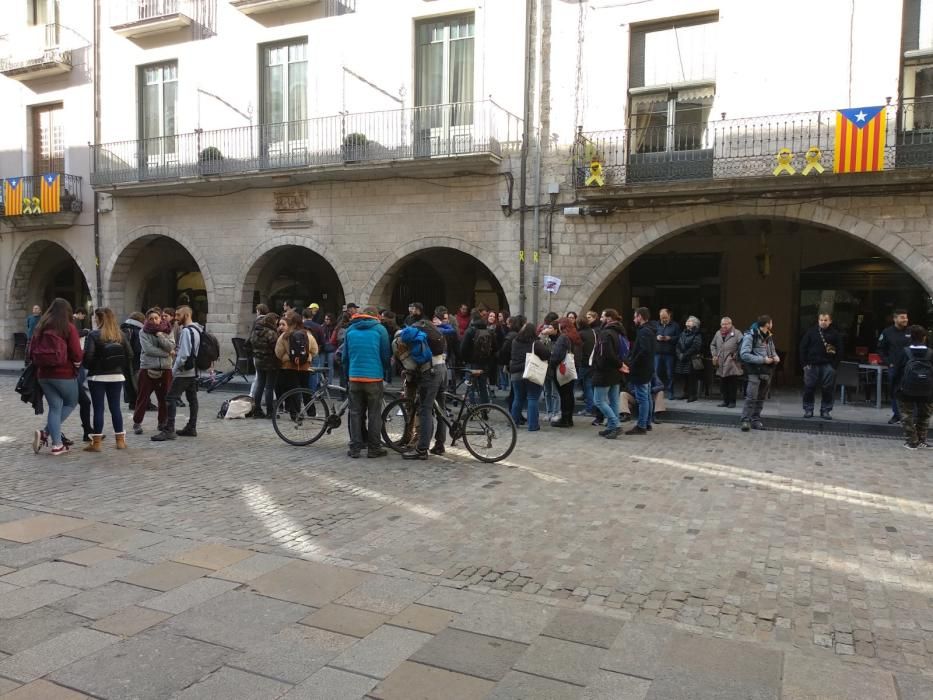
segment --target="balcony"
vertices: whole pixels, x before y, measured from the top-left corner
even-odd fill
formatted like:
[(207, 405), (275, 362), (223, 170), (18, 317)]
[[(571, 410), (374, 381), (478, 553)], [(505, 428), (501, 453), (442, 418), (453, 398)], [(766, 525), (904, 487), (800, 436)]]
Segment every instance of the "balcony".
[(56, 228), (66, 228), (73, 225), (82, 210), (82, 177), (61, 173), (55, 173), (48, 175), (39, 175), (3, 178), (0, 190), (0, 218), (18, 230), (34, 230)]
[(0, 38), (0, 74), (16, 80), (25, 81), (58, 75), (70, 72), (72, 68), (71, 51), (61, 49), (59, 44), (61, 29), (59, 24), (50, 24), (28, 27)]
[(381, 170), (388, 177), (398, 174), (457, 172), (498, 167), (503, 154), (519, 148), (522, 120), (490, 101), (485, 101), (332, 116), (296, 121), (210, 131), (199, 131), (152, 139), (92, 145), (92, 185), (100, 189), (126, 185), (137, 191), (174, 185), (191, 185), (204, 181), (283, 178), (290, 177), (298, 181), (371, 177)]
[(356, 0), (230, 0), (230, 4), (235, 8), (248, 15), (267, 13), (297, 7), (308, 6), (320, 3), (324, 4), (324, 16), (328, 17), (341, 15), (355, 12), (356, 6)]
[(197, 0), (116, 0), (111, 6), (111, 29), (121, 36), (132, 39), (174, 32), (190, 27), (195, 21), (198, 15)]
[[(642, 128), (586, 133), (581, 128), (574, 143), (572, 180), (579, 195), (595, 198), (615, 195), (651, 197), (662, 191), (685, 194), (721, 190), (737, 193), (791, 192), (801, 188), (812, 194), (815, 187), (842, 188), (879, 184), (879, 177), (893, 185), (904, 185), (918, 178), (907, 170), (933, 167), (933, 102), (913, 101), (887, 107), (884, 156), (881, 169), (890, 173), (833, 174), (836, 122), (836, 110), (714, 121), (698, 125)], [(590, 166), (599, 162), (597, 178)]]

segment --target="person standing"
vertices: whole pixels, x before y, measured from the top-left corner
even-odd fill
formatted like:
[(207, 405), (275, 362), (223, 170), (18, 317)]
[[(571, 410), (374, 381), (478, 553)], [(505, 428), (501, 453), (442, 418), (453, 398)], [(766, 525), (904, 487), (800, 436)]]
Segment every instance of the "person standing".
[(740, 356), (747, 379), (745, 399), (740, 425), (742, 431), (747, 432), (751, 429), (761, 430), (764, 426), (761, 420), (761, 414), (771, 381), (774, 368), (780, 361), (773, 341), (773, 319), (767, 315), (761, 315), (743, 337), (740, 347)]
[(345, 338), (344, 355), (348, 364), (349, 392), (349, 432), (350, 436), (348, 456), (358, 458), (364, 445), (363, 428), (363, 414), (366, 414), (366, 434), (367, 458), (384, 457), (388, 452), (381, 446), (382, 426), (381, 410), (384, 393), (384, 377), (388, 368), (391, 355), (388, 333), (378, 317), (378, 309), (367, 306), (362, 312), (353, 316), (347, 330)]
[(832, 325), (831, 314), (821, 312), (816, 326), (812, 327), (804, 334), (799, 347), (799, 360), (804, 370), (804, 387), (803, 400), (804, 418), (813, 418), (815, 401), (814, 397), (816, 386), (821, 388), (820, 416), (825, 420), (832, 420), (831, 413), (834, 401), (836, 368), (839, 362), (842, 343), (841, 335)]
[(722, 317), (720, 327), (720, 331), (714, 335), (710, 345), (710, 349), (713, 365), (720, 380), (722, 400), (718, 407), (734, 408), (736, 404), (737, 388), (742, 372), (742, 366), (738, 356), (742, 337), (742, 333), (733, 326), (732, 319), (728, 317)]
[[(529, 432), (540, 431), (539, 414), (539, 402), (543, 386), (523, 377), (527, 354), (532, 353), (542, 360), (549, 361), (550, 351), (541, 341), (536, 339), (536, 329), (534, 323), (525, 323), (511, 342), (509, 369), (513, 391), (513, 399), (511, 407), (511, 415), (516, 425), (521, 425), (521, 416), (523, 409), (527, 409), (527, 428)], [(522, 319), (518, 316), (516, 322)]]
[(888, 369), (888, 376), (892, 408), (892, 416), (889, 420), (888, 424), (895, 424), (901, 421), (901, 416), (896, 398), (897, 387), (894, 376), (894, 365), (903, 354), (903, 350), (910, 344), (910, 338), (908, 329), (909, 323), (908, 312), (902, 308), (894, 311), (892, 325), (884, 329), (878, 339), (877, 349)]
[[(179, 331), (177, 350), (172, 371), (173, 379), (166, 398), (167, 416), (166, 424), (160, 433), (151, 437), (151, 441), (163, 441), (174, 440), (176, 436), (197, 437), (198, 399), (197, 371), (196, 360), (200, 347), (203, 328), (193, 321), (191, 307), (181, 306), (174, 312)], [(184, 393), (187, 400), (189, 415), (187, 424), (176, 432), (175, 425), (178, 401)]]
[(433, 434), (435, 444), (430, 450), (431, 454), (440, 455), (445, 454), (446, 426), (440, 421), (435, 426), (433, 409), (436, 401), (443, 412), (446, 408), (443, 393), (447, 375), (446, 372), (445, 339), (433, 324), (425, 320), (414, 323), (412, 327), (424, 333), (430, 354), (430, 361), (417, 366), (411, 372), (417, 375), (417, 391), (418, 403), (417, 430), (418, 438), (417, 445), (402, 454), (404, 460), (427, 460)]
[(465, 335), (470, 324), (471, 320), (471, 316), (469, 306), (466, 304), (461, 304), (455, 316), (458, 331), (461, 338)]
[(124, 385), (132, 377), (132, 363), (133, 351), (129, 342), (121, 331), (112, 310), (106, 307), (94, 310), (93, 321), (96, 328), (85, 337), (83, 364), (88, 373), (88, 383), (93, 410), (93, 424), (90, 444), (83, 449), (89, 452), (100, 452), (103, 436), (105, 400), (109, 409), (117, 449), (126, 449), (125, 433), (121, 405), (121, 397)]
[(166, 396), (172, 381), (172, 354), (176, 351), (171, 326), (163, 322), (160, 310), (153, 308), (147, 312), (146, 322), (139, 336), (141, 350), (137, 397), (133, 418), (133, 430), (136, 435), (143, 434), (142, 421), (149, 407), (149, 396), (154, 391), (156, 395), (158, 430), (162, 431), (167, 420)]
[(316, 319), (319, 314), (319, 306), (315, 303), (302, 310), (303, 323), (303, 327), (313, 335), (319, 351), (314, 357), (312, 361), (312, 369), (308, 374), (308, 381), (307, 386), (313, 392), (317, 390), (320, 382), (320, 377), (317, 371), (324, 366), (324, 354), (322, 350), (325, 344), (325, 335), (324, 328)]
[(593, 416), (595, 420), (601, 422), (602, 416), (595, 408), (593, 397), (592, 370), (590, 363), (595, 345), (597, 332), (600, 327), (599, 316), (594, 310), (589, 310), (576, 322), (581, 341), (581, 349), (580, 353), (581, 361), (577, 368), (578, 376), (577, 385), (581, 389), (584, 405), (578, 416)]
[(460, 356), (468, 365), (474, 386), (477, 392), (479, 403), (489, 403), (489, 375), (491, 364), (495, 361), (496, 345), (496, 340), (494, 332), (488, 328), (487, 315), (478, 309), (473, 312), (470, 326), (463, 338), (460, 349)]
[(625, 354), (625, 333), (619, 313), (614, 309), (604, 309), (601, 315), (603, 326), (598, 333), (593, 357), (592, 376), (594, 391), (594, 404), (606, 420), (606, 428), (598, 432), (599, 435), (608, 439), (616, 439), (620, 433), (619, 405), (620, 385), (622, 381), (622, 367)]
[(683, 388), (679, 400), (685, 399), (688, 403), (697, 401), (699, 379), (703, 371), (702, 346), (702, 337), (699, 330), (700, 322), (698, 318), (690, 315), (685, 324), (685, 328), (681, 333), (678, 339), (675, 354), (676, 359), (674, 367), (675, 375), (683, 378)]
[(629, 373), (628, 382), (638, 406), (638, 420), (636, 425), (626, 431), (625, 435), (644, 435), (650, 430), (653, 408), (651, 385), (655, 372), (658, 342), (657, 335), (665, 335), (650, 325), (650, 310), (644, 306), (634, 311), (634, 322), (637, 328), (636, 337), (625, 363)]
[(78, 404), (77, 369), (83, 360), (78, 332), (72, 321), (72, 308), (69, 302), (61, 298), (55, 298), (37, 324), (29, 348), (29, 359), (36, 368), (38, 381), (48, 405), (48, 414), (45, 429), (34, 431), (33, 448), (36, 453), (51, 440), (52, 444), (51, 455), (60, 455), (69, 451), (62, 436), (62, 425)]
[(894, 378), (899, 409), (906, 438), (905, 447), (911, 450), (929, 447), (927, 440), (928, 427), (931, 414), (933, 395), (933, 356), (927, 345), (927, 330), (917, 324), (909, 328), (910, 343), (894, 361)]
[(574, 368), (578, 367), (582, 362), (580, 358), (582, 345), (582, 341), (573, 320), (568, 316), (560, 319), (558, 323), (561, 336), (552, 345), (549, 367), (549, 373), (554, 375), (560, 399), (560, 416), (558, 420), (550, 422), (552, 427), (567, 428), (573, 427), (573, 411), (575, 403), (574, 386), (574, 380), (562, 384), (557, 380), (561, 365), (565, 363), (568, 356), (574, 358)]
[(659, 313), (659, 319), (656, 329), (656, 347), (654, 372), (658, 374), (665, 386), (666, 397), (671, 401), (674, 397), (673, 391), (674, 363), (677, 345), (681, 331), (680, 325), (672, 319), (669, 309), (662, 308)]
[[(301, 316), (296, 311), (289, 311), (279, 320), (285, 327), (275, 344), (275, 354), (280, 363), (277, 378), (277, 391), (280, 397), (292, 389), (307, 385), (307, 375), (311, 371), (313, 359), (318, 353), (319, 349), (312, 333), (304, 327)], [(297, 414), (299, 402), (296, 397), (290, 397), (287, 408), (293, 420)]]
[[(254, 364), (256, 369), (256, 382), (252, 395), (255, 407), (252, 413), (252, 417), (257, 419), (270, 418), (274, 417), (275, 407), (274, 397), (279, 364), (275, 352), (275, 348), (279, 335), (277, 328), (279, 319), (278, 315), (272, 312), (268, 312), (258, 319), (249, 337), (249, 341), (252, 348)], [(262, 409), (264, 404), (266, 410), (265, 414)]]
[(27, 317), (25, 324), (27, 342), (31, 339), (37, 324), (41, 318), (41, 307), (38, 305), (33, 305), (31, 315)]

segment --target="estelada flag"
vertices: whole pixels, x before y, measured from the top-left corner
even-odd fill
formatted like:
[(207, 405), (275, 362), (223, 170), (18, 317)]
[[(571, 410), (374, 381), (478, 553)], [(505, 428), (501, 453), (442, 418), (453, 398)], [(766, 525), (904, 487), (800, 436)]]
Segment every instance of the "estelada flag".
[(60, 200), (60, 175), (57, 173), (49, 173), (42, 176), (40, 187), (40, 205), (42, 213), (52, 213), (59, 212), (61, 207)]
[(869, 172), (882, 170), (884, 166), (884, 153), (886, 138), (886, 110), (884, 106), (875, 106), (837, 110), (836, 116), (835, 144), (834, 153), (834, 172), (839, 173)]
[(3, 180), (3, 194), (4, 212), (5, 216), (15, 216), (22, 215), (23, 199), (23, 195), (22, 178), (10, 178)]

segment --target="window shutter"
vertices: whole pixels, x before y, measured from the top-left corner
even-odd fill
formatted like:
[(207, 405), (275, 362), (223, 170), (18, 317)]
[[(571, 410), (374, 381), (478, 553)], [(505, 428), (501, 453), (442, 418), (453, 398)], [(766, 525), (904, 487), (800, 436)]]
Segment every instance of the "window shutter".
[(645, 84), (645, 31), (632, 31), (630, 35), (630, 55), (629, 78), (629, 87), (643, 87)]
[(902, 38), (902, 52), (917, 50), (919, 47), (919, 43), (921, 12), (921, 0), (905, 0), (904, 5), (904, 12)]

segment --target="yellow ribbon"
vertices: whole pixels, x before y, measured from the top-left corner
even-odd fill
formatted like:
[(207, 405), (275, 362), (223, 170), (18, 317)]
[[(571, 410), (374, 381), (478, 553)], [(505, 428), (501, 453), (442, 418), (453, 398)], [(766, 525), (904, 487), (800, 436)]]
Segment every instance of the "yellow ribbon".
[(539, 260), (539, 250), (538, 252), (537, 250), (533, 252), (533, 262), (538, 264)]
[(813, 146), (808, 149), (805, 155), (806, 165), (802, 171), (801, 174), (805, 176), (814, 170), (819, 173), (823, 173), (825, 169), (821, 164), (822, 151), (817, 147)]
[(592, 161), (590, 167), (590, 175), (585, 182), (585, 186), (595, 185), (600, 187), (605, 185), (605, 180), (603, 175), (602, 164), (598, 161)]
[(778, 165), (772, 171), (773, 175), (777, 176), (784, 172), (790, 175), (796, 174), (796, 170), (790, 165), (794, 154), (789, 148), (782, 148), (778, 151), (777, 158)]
[(42, 214), (40, 197), (31, 197), (33, 198), (26, 197), (23, 201), (23, 208), (22, 213), (25, 215), (31, 215)]
[(519, 254), (519, 258), (521, 263), (525, 263), (525, 251), (520, 249)]

